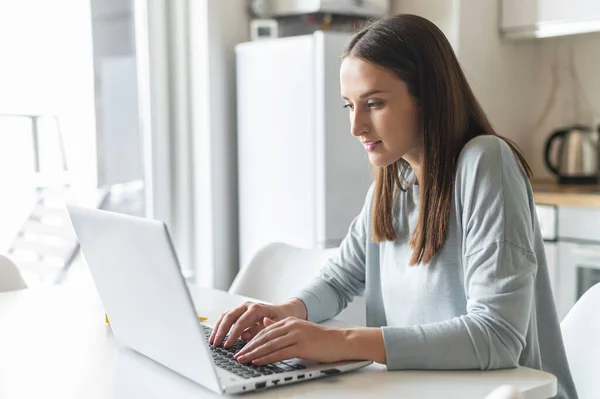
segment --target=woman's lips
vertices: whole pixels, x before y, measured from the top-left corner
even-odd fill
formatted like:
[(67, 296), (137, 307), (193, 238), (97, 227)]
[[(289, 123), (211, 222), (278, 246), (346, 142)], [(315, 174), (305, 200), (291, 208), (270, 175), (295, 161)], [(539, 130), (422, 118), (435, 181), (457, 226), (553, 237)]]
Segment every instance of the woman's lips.
[(377, 141), (368, 141), (363, 143), (366, 151), (369, 152), (371, 152), (375, 150), (375, 148), (382, 142), (379, 140), (375, 140)]

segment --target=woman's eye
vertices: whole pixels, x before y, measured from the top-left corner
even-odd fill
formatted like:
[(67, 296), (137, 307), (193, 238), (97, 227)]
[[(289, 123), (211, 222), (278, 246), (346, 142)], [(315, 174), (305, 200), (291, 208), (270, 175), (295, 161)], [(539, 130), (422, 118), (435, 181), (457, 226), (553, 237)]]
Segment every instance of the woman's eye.
[(352, 104), (348, 103), (346, 104), (345, 105), (344, 103), (343, 108), (350, 109), (352, 110), (354, 108)]
[(381, 101), (372, 101), (367, 103), (370, 108), (380, 108), (383, 104), (383, 102)]

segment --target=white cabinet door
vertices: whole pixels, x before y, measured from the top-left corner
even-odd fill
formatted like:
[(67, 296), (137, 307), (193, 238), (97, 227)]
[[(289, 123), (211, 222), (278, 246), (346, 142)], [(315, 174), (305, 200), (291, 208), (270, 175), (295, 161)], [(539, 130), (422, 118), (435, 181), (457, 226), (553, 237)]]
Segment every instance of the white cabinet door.
[(590, 271), (595, 274), (595, 271), (600, 270), (600, 244), (580, 241), (576, 242), (560, 241), (559, 248), (558, 289), (558, 312), (560, 321), (566, 315), (583, 293), (587, 287), (593, 285), (594, 281), (594, 276), (589, 274)]
[(600, 209), (588, 207), (580, 207), (560, 206), (558, 209), (558, 234), (561, 240), (565, 238), (575, 241), (589, 241), (600, 242)]
[[(571, 0), (567, 1), (563, 0), (537, 0), (538, 5), (537, 10), (537, 22), (541, 23), (552, 22), (572, 21), (579, 20), (588, 20), (594, 18), (600, 18), (600, 1), (596, 0)], [(530, 1), (525, 0), (526, 3)]]
[(600, 31), (600, 1), (596, 0), (502, 0), (502, 6), (501, 29), (506, 37), (515, 38), (548, 37)]

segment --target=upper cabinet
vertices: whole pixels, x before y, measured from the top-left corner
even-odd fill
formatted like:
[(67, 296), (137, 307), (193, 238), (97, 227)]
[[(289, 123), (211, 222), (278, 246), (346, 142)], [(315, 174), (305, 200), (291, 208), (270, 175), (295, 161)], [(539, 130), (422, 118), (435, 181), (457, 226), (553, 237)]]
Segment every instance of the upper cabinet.
[(502, 0), (501, 31), (505, 37), (516, 39), (559, 36), (600, 31), (600, 0)]

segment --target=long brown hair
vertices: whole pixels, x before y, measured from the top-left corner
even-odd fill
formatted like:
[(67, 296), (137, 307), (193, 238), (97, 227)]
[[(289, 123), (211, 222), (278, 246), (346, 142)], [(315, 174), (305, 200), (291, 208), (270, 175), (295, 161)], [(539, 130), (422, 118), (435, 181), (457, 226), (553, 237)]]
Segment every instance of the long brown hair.
[[(406, 84), (410, 94), (416, 98), (420, 114), (421, 126), (420, 140), (423, 149), (420, 209), (418, 221), (410, 239), (409, 246), (414, 251), (409, 264), (428, 263), (443, 245), (447, 235), (458, 156), (466, 143), (478, 135), (494, 135), (506, 141), (516, 155), (527, 176), (531, 178), (531, 169), (513, 142), (496, 134), (468, 83), (451, 46), (444, 34), (435, 24), (419, 16), (404, 14), (376, 21), (356, 34), (346, 48), (343, 57), (357, 57), (391, 70)], [(406, 190), (405, 172), (411, 167), (403, 158), (389, 166), (377, 168), (375, 188), (373, 194), (372, 238), (374, 242), (391, 241), (397, 237), (393, 225), (393, 206), (398, 189)]]

